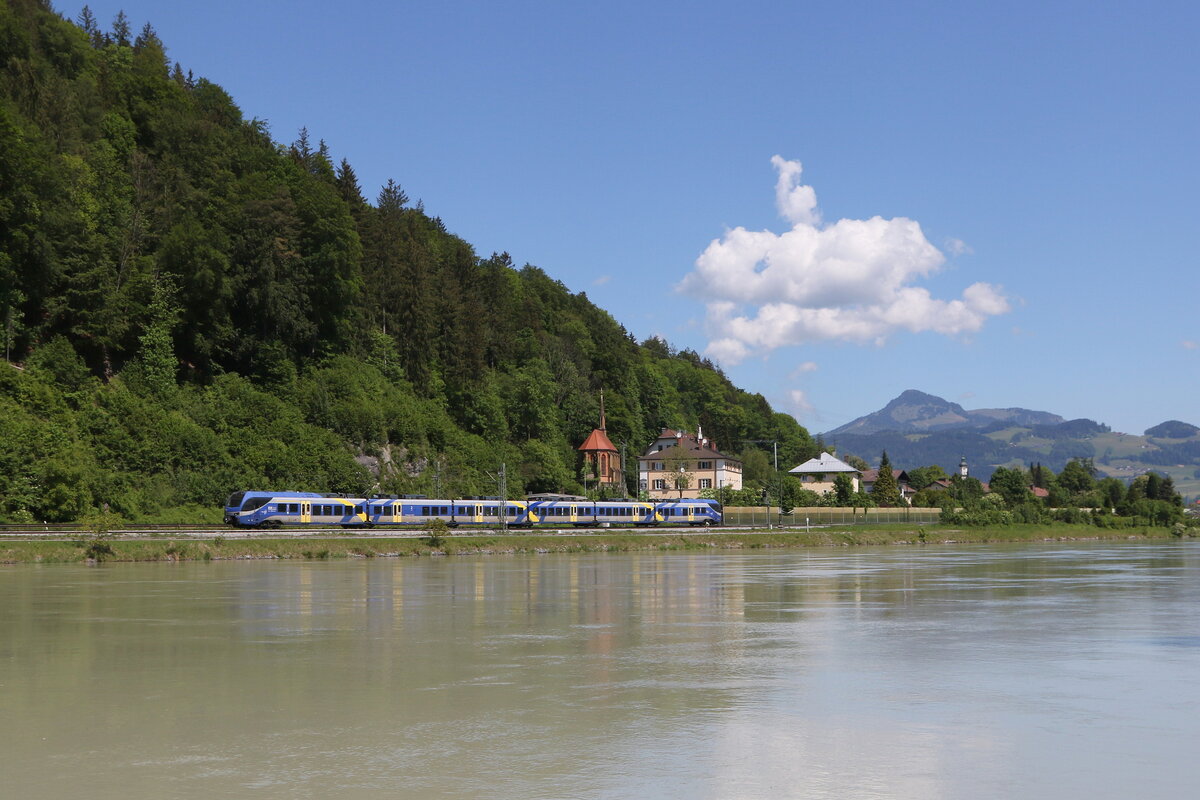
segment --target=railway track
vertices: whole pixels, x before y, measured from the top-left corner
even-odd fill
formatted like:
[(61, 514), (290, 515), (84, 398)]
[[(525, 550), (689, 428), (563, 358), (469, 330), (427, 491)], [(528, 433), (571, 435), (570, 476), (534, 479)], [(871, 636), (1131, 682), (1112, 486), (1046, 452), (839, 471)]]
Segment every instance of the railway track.
[[(156, 540), (188, 538), (201, 539), (252, 539), (345, 538), (427, 538), (430, 532), (418, 529), (372, 528), (343, 528), (339, 527), (291, 529), (286, 528), (264, 529), (170, 525), (166, 526), (130, 526), (106, 532), (112, 538)], [(480, 528), (458, 529), (441, 535), (452, 537), (505, 535), (564, 536), (598, 536), (610, 534), (671, 535), (683, 533), (723, 532), (752, 533), (758, 530), (745, 527), (723, 527), (705, 528), (687, 526), (683, 527), (629, 528), (552, 528), (518, 529)], [(72, 540), (93, 537), (97, 533), (70, 525), (1, 525), (0, 539)]]

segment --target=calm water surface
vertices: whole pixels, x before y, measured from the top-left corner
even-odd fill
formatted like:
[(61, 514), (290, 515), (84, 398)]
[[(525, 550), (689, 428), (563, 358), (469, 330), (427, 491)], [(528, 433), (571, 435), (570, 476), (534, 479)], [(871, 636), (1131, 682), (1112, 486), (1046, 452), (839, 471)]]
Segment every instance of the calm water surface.
[(16, 798), (642, 798), (1107, 798), (1200, 796), (1200, 544), (1157, 543), (827, 550), (777, 553), (647, 554), (309, 562), (13, 567), (0, 569), (0, 796)]

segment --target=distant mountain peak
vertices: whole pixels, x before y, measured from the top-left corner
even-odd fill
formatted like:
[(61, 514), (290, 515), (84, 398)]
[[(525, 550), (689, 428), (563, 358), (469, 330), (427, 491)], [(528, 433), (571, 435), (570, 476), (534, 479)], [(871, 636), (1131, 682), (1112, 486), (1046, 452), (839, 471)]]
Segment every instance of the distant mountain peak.
[(1191, 424), (1176, 420), (1169, 420), (1146, 430), (1143, 434), (1149, 437), (1182, 439), (1191, 437), (1200, 432), (1200, 428)]
[(957, 403), (914, 389), (907, 389), (887, 404), (883, 409), (864, 416), (831, 431), (826, 435), (849, 434), (868, 435), (885, 431), (908, 433), (968, 428), (972, 429), (993, 426), (999, 422), (1011, 421), (1015, 424), (1055, 425), (1064, 421), (1061, 416), (1022, 408), (967, 410)]

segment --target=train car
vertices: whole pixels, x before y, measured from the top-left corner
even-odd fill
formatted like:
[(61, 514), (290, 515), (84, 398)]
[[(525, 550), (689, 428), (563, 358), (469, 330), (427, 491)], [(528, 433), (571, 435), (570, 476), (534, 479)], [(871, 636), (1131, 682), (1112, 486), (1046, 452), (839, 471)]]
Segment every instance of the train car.
[(629, 499), (600, 501), (590, 501), (583, 498), (562, 497), (562, 498), (531, 500), (530, 524), (534, 525), (567, 527), (628, 526), (685, 525), (704, 526), (721, 524), (723, 517), (720, 504), (714, 500), (683, 499), (664, 501), (641, 501)]
[(685, 499), (647, 502), (629, 499), (601, 501), (563, 495), (534, 496), (525, 500), (501, 501), (497, 498), (432, 499), (423, 497), (352, 497), (319, 493), (243, 491), (230, 495), (225, 504), (224, 516), (226, 523), (238, 527), (322, 526), (327, 527), (423, 527), (435, 520), (442, 520), (447, 526), (508, 527), (518, 528), (683, 525), (718, 525), (722, 523), (722, 508), (716, 501)]

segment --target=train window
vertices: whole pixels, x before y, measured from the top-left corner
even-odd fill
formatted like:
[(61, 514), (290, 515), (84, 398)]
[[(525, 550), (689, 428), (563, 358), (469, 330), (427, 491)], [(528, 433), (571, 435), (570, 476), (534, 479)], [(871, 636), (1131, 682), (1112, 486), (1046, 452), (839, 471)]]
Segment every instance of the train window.
[(246, 501), (242, 508), (242, 511), (251, 511), (256, 510), (267, 504), (270, 499), (269, 497), (255, 497)]

